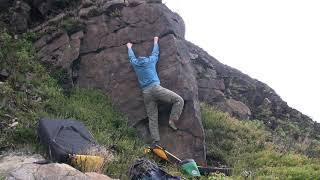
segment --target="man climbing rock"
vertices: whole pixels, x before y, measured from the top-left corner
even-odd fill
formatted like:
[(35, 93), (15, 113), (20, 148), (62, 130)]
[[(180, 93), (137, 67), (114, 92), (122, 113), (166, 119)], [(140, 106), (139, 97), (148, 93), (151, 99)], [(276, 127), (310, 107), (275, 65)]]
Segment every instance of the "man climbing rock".
[(159, 58), (159, 52), (158, 37), (154, 37), (154, 43), (152, 52), (149, 57), (136, 57), (132, 49), (132, 43), (127, 43), (129, 60), (133, 67), (138, 77), (138, 80), (143, 93), (144, 102), (148, 118), (149, 118), (149, 129), (153, 140), (153, 144), (157, 144), (160, 140), (158, 125), (158, 113), (157, 102), (158, 100), (169, 103), (173, 104), (170, 115), (169, 120), (169, 126), (174, 130), (178, 130), (174, 123), (179, 120), (184, 104), (184, 100), (179, 95), (172, 91), (161, 86), (159, 78), (157, 74), (156, 67), (157, 62)]

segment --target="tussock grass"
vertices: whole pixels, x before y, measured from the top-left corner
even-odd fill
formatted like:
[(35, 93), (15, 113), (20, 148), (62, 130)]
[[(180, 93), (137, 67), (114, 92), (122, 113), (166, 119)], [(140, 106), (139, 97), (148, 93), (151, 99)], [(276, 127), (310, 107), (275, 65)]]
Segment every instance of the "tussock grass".
[[(66, 96), (63, 90), (58, 84), (58, 80), (51, 77), (46, 70), (35, 57), (31, 39), (33, 34), (25, 34), (21, 39), (15, 40), (6, 32), (2, 30), (0, 33), (0, 57), (1, 59), (0, 68), (9, 70), (10, 75), (5, 81), (0, 84), (0, 116), (1, 120), (0, 129), (0, 149), (4, 150), (15, 149), (19, 147), (31, 146), (34, 152), (40, 152), (41, 148), (37, 140), (36, 129), (38, 120), (42, 117), (76, 119), (83, 122), (93, 134), (98, 143), (110, 151), (114, 157), (112, 161), (109, 162), (102, 171), (110, 176), (123, 179), (127, 179), (127, 171), (132, 161), (143, 153), (143, 143), (137, 138), (135, 130), (129, 127), (126, 118), (114, 108), (107, 96), (98, 90), (90, 89), (74, 89)], [(19, 122), (14, 128), (9, 126), (14, 122)]]
[(279, 152), (276, 144), (273, 143), (270, 132), (266, 131), (265, 125), (258, 121), (240, 121), (231, 117), (226, 113), (221, 112), (210, 106), (205, 104), (201, 104), (202, 117), (206, 135), (207, 153), (209, 165), (214, 165), (215, 161), (219, 161), (223, 162), (234, 169), (232, 178), (236, 179), (240, 178), (263, 179), (316, 179), (320, 177), (320, 170), (319, 159), (314, 158), (310, 158), (302, 154), (290, 151), (286, 152)]
[[(84, 122), (100, 145), (106, 148), (114, 156), (102, 171), (113, 178), (128, 179), (128, 169), (134, 160), (142, 156), (144, 145), (137, 137), (134, 129), (129, 127), (126, 118), (113, 107), (108, 97), (98, 90), (90, 89), (74, 89), (67, 95), (63, 94), (63, 90), (59, 85), (58, 80), (52, 77), (36, 59), (32, 44), (33, 34), (25, 34), (21, 39), (15, 40), (5, 30), (0, 29), (0, 69), (6, 69), (10, 75), (0, 83), (0, 150), (15, 149), (20, 146), (31, 146), (34, 152), (40, 152), (41, 148), (38, 143), (36, 133), (37, 122), (41, 117), (64, 118), (71, 118)], [(233, 176), (229, 178), (216, 173), (208, 177), (201, 177), (200, 179), (314, 179), (320, 178), (320, 170), (319, 159), (307, 157), (300, 153), (288, 151), (281, 151), (272, 141), (271, 135), (260, 121), (240, 121), (207, 105), (202, 104), (201, 108), (206, 137), (208, 164), (213, 165), (225, 164), (234, 168)], [(190, 179), (181, 173), (179, 167), (167, 164), (163, 164), (164, 168), (177, 175)], [(316, 141), (314, 150), (309, 152), (315, 156), (319, 150)]]

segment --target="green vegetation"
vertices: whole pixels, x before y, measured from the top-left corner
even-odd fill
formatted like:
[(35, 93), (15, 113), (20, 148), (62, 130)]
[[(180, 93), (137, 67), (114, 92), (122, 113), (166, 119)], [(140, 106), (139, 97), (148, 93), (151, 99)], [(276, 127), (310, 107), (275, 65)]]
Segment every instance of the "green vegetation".
[(70, 35), (83, 29), (84, 29), (84, 25), (78, 20), (73, 18), (68, 17), (64, 19), (63, 19), (59, 25), (59, 27), (61, 27), (63, 29)]
[(84, 122), (86, 126), (90, 129), (94, 136), (100, 144), (114, 151), (116, 155), (115, 160), (106, 166), (105, 172), (109, 175), (115, 177), (126, 177), (124, 173), (126, 173), (132, 161), (143, 153), (143, 144), (136, 138), (136, 134), (133, 129), (128, 127), (126, 119), (122, 116), (121, 116), (119, 112), (115, 111), (110, 102), (102, 93), (94, 90), (77, 89), (72, 91), (70, 97), (63, 96), (59, 94), (53, 98), (51, 98), (45, 108), (44, 114), (46, 117), (59, 118), (71, 118), (80, 120)]
[(229, 166), (234, 168), (233, 175), (234, 178), (247, 177), (265, 179), (317, 179), (320, 175), (320, 170), (319, 159), (308, 158), (307, 156), (293, 152), (279, 152), (277, 146), (271, 142), (271, 137), (270, 133), (266, 131), (264, 125), (257, 121), (240, 121), (231, 117), (226, 113), (221, 112), (207, 105), (202, 104), (201, 108), (206, 137), (208, 159), (211, 164), (215, 161), (221, 161)]
[(109, 14), (109, 16), (114, 17), (121, 17), (121, 11), (117, 8), (113, 9)]
[(239, 155), (245, 153), (249, 153), (258, 151), (264, 148), (265, 143), (269, 141), (270, 135), (262, 128), (264, 128), (263, 124), (257, 121), (239, 121), (236, 119), (232, 118), (226, 113), (221, 112), (214, 109), (207, 105), (202, 105), (202, 109), (203, 123), (205, 130), (206, 136), (207, 150), (207, 154), (209, 163), (213, 163), (213, 161), (217, 161), (222, 162), (228, 164), (233, 164), (236, 160), (235, 158)]
[[(34, 148), (32, 151), (39, 152), (39, 147), (36, 135), (36, 128), (38, 120), (42, 117), (63, 118), (71, 118), (81, 120), (93, 132), (94, 136), (100, 144), (106, 147), (114, 153), (115, 159), (106, 166), (105, 172), (110, 176), (123, 179), (126, 178), (126, 173), (132, 161), (143, 152), (143, 145), (136, 137), (136, 133), (133, 129), (128, 127), (126, 119), (118, 112), (113, 108), (107, 97), (97, 90), (73, 89), (68, 96), (64, 94), (56, 79), (50, 76), (42, 65), (35, 59), (29, 34), (18, 40), (14, 40), (7, 32), (1, 32), (0, 39), (0, 52), (1, 64), (0, 69), (6, 69), (10, 75), (4, 82), (0, 84), (0, 100), (1, 104), (0, 109), (1, 122), (0, 141), (0, 149), (15, 148), (30, 145)], [(19, 123), (13, 127), (11, 127), (15, 121)]]
[[(126, 118), (115, 110), (107, 97), (99, 91), (91, 89), (73, 89), (66, 95), (60, 86), (62, 71), (50, 75), (42, 65), (36, 59), (32, 45), (33, 34), (25, 34), (22, 38), (15, 40), (6, 32), (2, 30), (0, 34), (0, 70), (6, 70), (8, 77), (1, 77), (3, 82), (0, 82), (0, 150), (29, 146), (33, 147), (33, 151), (40, 152), (39, 146), (36, 135), (36, 128), (38, 120), (42, 117), (63, 118), (72, 118), (82, 121), (88, 127), (100, 144), (112, 151), (115, 157), (113, 161), (107, 164), (104, 173), (116, 178), (127, 179), (127, 172), (132, 161), (141, 155), (143, 151), (143, 143), (138, 140), (135, 130), (128, 127)], [(231, 117), (227, 114), (218, 111), (207, 105), (201, 104), (203, 122), (206, 136), (208, 164), (213, 165), (218, 162), (234, 168), (233, 177), (227, 177), (222, 174), (216, 173), (208, 177), (203, 177), (199, 179), (241, 179), (245, 178), (252, 179), (317, 179), (320, 175), (319, 159), (307, 157), (301, 152), (288, 149), (280, 148), (274, 142), (274, 137), (260, 121), (240, 121)], [(164, 163), (165, 168), (173, 174), (189, 178), (182, 174), (177, 166), (172, 166)], [(318, 140), (311, 143), (314, 147), (307, 154), (316, 154), (311, 157), (318, 157), (320, 150)], [(293, 133), (298, 133), (297, 127), (289, 125), (288, 129)], [(302, 151), (307, 148), (301, 148)]]
[(9, 77), (7, 77), (6, 81), (0, 84), (0, 98), (1, 104), (0, 108), (1, 128), (0, 149), (8, 147), (13, 147), (17, 144), (30, 143), (35, 143), (35, 135), (32, 129), (35, 126), (37, 114), (36, 110), (42, 109), (49, 92), (58, 87), (48, 85), (52, 82), (47, 74), (45, 74), (45, 69), (38, 63), (34, 61), (34, 52), (32, 48), (32, 44), (30, 41), (30, 34), (25, 35), (21, 40), (14, 40), (7, 32), (1, 32), (0, 37), (0, 69), (8, 72)]

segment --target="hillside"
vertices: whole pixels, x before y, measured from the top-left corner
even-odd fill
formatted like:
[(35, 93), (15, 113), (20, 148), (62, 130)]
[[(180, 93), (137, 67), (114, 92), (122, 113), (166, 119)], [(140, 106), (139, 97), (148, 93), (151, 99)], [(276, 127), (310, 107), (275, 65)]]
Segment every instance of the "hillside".
[[(148, 54), (151, 48), (153, 36), (159, 36), (161, 52), (158, 70), (162, 85), (180, 94), (185, 101), (184, 111), (178, 125), (180, 130), (176, 133), (167, 127), (170, 104), (159, 104), (159, 115), (161, 142), (167, 149), (183, 159), (192, 158), (202, 165), (229, 166), (234, 167), (234, 177), (247, 176), (273, 178), (283, 178), (290, 177), (298, 179), (319, 177), (320, 168), (316, 163), (320, 155), (319, 124), (300, 112), (290, 107), (269, 86), (242, 73), (238, 70), (223, 64), (208, 54), (202, 49), (184, 39), (185, 28), (183, 20), (159, 1), (121, 1), (117, 0), (93, 1), (83, 1), (72, 0), (63, 2), (53, 1), (6, 1), (0, 6), (2, 20), (0, 44), (0, 86), (1, 90), (0, 105), (1, 130), (0, 147), (1, 152), (28, 146), (32, 152), (42, 152), (37, 141), (35, 128), (40, 117), (74, 118), (83, 121), (93, 133), (98, 142), (111, 149), (118, 158), (106, 166), (105, 173), (113, 177), (127, 179), (126, 172), (134, 159), (140, 156), (144, 145), (150, 141), (147, 126), (147, 119), (140, 90), (133, 70), (128, 62), (125, 44), (129, 41), (134, 43), (135, 50), (139, 55)], [(175, 174), (176, 168), (166, 167)], [(244, 171), (251, 173), (243, 176)]]

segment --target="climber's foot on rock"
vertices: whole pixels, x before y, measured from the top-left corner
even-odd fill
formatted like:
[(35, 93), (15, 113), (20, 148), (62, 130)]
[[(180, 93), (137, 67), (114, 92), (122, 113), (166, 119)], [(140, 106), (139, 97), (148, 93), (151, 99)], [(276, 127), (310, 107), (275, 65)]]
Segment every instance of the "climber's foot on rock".
[(178, 129), (175, 125), (174, 121), (173, 120), (169, 120), (169, 127), (176, 131)]

